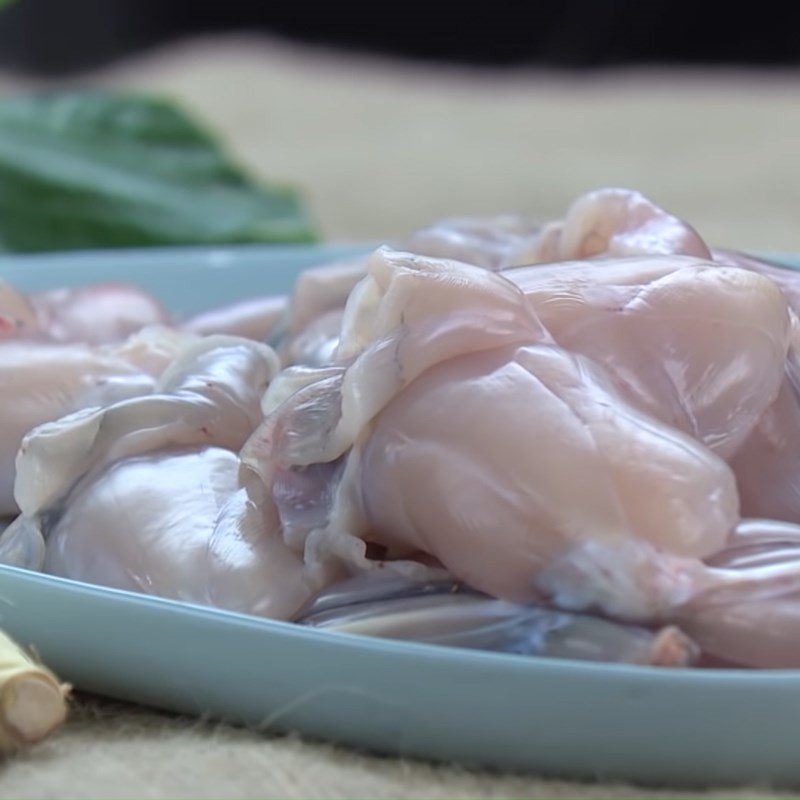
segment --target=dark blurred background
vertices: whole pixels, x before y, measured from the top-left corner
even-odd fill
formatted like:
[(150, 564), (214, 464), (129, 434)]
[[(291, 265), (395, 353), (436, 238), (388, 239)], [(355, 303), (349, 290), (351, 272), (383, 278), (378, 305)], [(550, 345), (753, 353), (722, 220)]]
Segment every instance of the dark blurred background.
[(800, 63), (800, 3), (712, 4), (647, 0), (495, 0), (478, 4), (412, 0), (377, 3), (337, 0), (333, 2), (302, 0), (188, 2), (184, 0), (18, 0), (0, 15), (0, 65), (45, 75), (62, 74), (99, 66), (166, 42), (191, 35), (238, 31), (276, 33), (304, 41), (365, 51), (443, 61), (480, 64), (513, 65), (527, 64), (577, 68), (646, 63), (662, 64), (783, 65)]

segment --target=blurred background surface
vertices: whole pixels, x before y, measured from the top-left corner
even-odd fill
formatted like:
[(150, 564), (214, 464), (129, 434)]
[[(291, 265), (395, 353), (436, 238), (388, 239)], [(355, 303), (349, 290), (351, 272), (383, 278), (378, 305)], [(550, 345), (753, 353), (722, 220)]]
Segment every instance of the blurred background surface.
[(392, 237), (439, 216), (521, 211), (546, 218), (560, 215), (576, 193), (607, 184), (636, 187), (690, 221), (712, 242), (750, 249), (800, 250), (797, 210), (800, 206), (800, 83), (795, 65), (800, 56), (795, 30), (800, 10), (764, 3), (757, 14), (728, 9), (725, 15), (707, 18), (687, 4), (660, 2), (499, 2), (474, 11), (443, 2), (386, 4), (373, 9), (357, 3), (180, 2), (169, 0), (19, 0), (0, 14), (0, 91), (94, 85), (134, 88), (170, 94), (221, 134), (238, 159), (264, 177), (300, 186), (325, 236), (340, 239)]
[(167, 0), (18, 0), (0, 27), (0, 59), (2, 63), (50, 73), (96, 66), (148, 47), (191, 35), (236, 31), (281, 33), (294, 39), (399, 56), (477, 64), (534, 64), (551, 66), (588, 67), (628, 63), (720, 63), (791, 64), (800, 61), (797, 37), (800, 8), (792, 4), (765, 0), (755, 7), (727, 3), (723, 10), (711, 4), (673, 0), (500, 0), (478, 4), (456, 3), (440, 0), (407, 0), (370, 5), (358, 0), (270, 0), (227, 0), (223, 2)]

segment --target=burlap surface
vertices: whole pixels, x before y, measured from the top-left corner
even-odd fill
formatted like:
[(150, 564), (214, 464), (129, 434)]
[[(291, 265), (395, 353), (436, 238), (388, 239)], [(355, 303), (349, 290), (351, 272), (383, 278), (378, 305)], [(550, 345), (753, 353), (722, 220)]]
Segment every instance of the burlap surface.
[[(167, 91), (181, 99), (221, 132), (241, 159), (265, 176), (302, 185), (326, 236), (342, 239), (391, 237), (441, 215), (521, 210), (546, 217), (558, 214), (575, 193), (600, 185), (632, 185), (688, 218), (715, 244), (767, 250), (800, 250), (800, 75), (639, 71), (573, 76), (538, 72), (505, 73), (413, 67), (296, 48), (269, 41), (230, 39), (177, 46), (87, 78), (90, 82)], [(536, 797), (681, 796), (680, 792), (633, 789), (624, 786), (575, 784), (375, 757), (293, 737), (274, 737), (84, 698), (61, 733), (30, 753), (7, 761), (0, 768), (0, 797), (50, 798), (98, 797)], [(32, 85), (32, 81), (0, 76), (0, 92)], [(766, 795), (764, 788), (741, 791), (742, 796)], [(709, 792), (709, 796), (738, 796), (738, 792)]]

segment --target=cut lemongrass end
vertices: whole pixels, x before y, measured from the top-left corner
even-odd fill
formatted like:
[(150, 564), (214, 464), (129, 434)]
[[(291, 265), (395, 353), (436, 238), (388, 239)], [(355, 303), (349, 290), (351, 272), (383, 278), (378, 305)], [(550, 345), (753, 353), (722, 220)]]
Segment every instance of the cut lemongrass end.
[(0, 751), (11, 751), (29, 746), (42, 740), (62, 724), (66, 717), (68, 709), (67, 701), (70, 687), (62, 683), (46, 668), (36, 663), (5, 634), (0, 633)]

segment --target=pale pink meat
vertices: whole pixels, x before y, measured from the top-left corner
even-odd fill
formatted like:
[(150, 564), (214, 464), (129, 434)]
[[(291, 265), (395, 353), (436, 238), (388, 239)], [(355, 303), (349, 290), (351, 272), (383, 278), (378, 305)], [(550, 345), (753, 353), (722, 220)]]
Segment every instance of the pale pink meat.
[(257, 341), (266, 342), (274, 338), (281, 330), (287, 318), (289, 304), (288, 297), (281, 295), (258, 297), (209, 310), (194, 316), (187, 320), (181, 325), (182, 329), (200, 335), (222, 334), (245, 337)]
[[(737, 330), (735, 318), (720, 327), (717, 316), (721, 301), (732, 312), (737, 302), (746, 310), (749, 289), (753, 302), (762, 303), (775, 293), (764, 290), (764, 278), (779, 288), (795, 315), (800, 309), (800, 273), (742, 253), (706, 247), (692, 227), (662, 209), (635, 191), (615, 189), (592, 192), (577, 199), (563, 220), (546, 226), (539, 240), (513, 257), (516, 263), (536, 262), (629, 253), (649, 255), (686, 254), (713, 260), (720, 272), (735, 267), (738, 291), (719, 294), (706, 310), (702, 296), (695, 305), (699, 312), (691, 324), (677, 325), (677, 316), (667, 327), (650, 324), (627, 333), (660, 344), (662, 351), (678, 342), (678, 351), (707, 349), (707, 357), (683, 362), (709, 365), (707, 374), (697, 373), (691, 391), (692, 376), (682, 369), (663, 370), (670, 363), (662, 358), (630, 360), (644, 342), (628, 347), (616, 337), (627, 325), (614, 322), (593, 323), (575, 333), (575, 317), (605, 302), (614, 303), (607, 286), (617, 279), (603, 276), (604, 269), (619, 273), (619, 263), (601, 259), (581, 265), (577, 283), (562, 280), (561, 292), (555, 297), (545, 296), (535, 307), (558, 341), (605, 363), (630, 398), (656, 415), (693, 433), (731, 461), (740, 491), (743, 515), (774, 517), (800, 523), (800, 407), (797, 364), (800, 336), (795, 318), (783, 377), (776, 388), (775, 359), (780, 348), (769, 332), (784, 315), (770, 319), (769, 303), (763, 303), (761, 317), (764, 336), (759, 343), (754, 328)], [(551, 283), (565, 267), (557, 264), (526, 267), (508, 272), (524, 287), (527, 280), (533, 289), (532, 300), (537, 301), (536, 282)], [(695, 414), (694, 403), (681, 410), (680, 397), (712, 399), (717, 423), (705, 428), (702, 414)], [(723, 376), (729, 377), (729, 390), (750, 384), (750, 393), (728, 392), (728, 402), (708, 391), (707, 378), (717, 372), (716, 386), (724, 390)], [(653, 282), (649, 295), (663, 286), (664, 275), (658, 275), (658, 261), (647, 259), (642, 284)], [(742, 348), (738, 365), (729, 358), (713, 359), (715, 347), (732, 355), (745, 336), (751, 344)], [(676, 291), (670, 302), (691, 304), (691, 297)], [(664, 372), (660, 387), (642, 378), (652, 379), (654, 371)], [(761, 276), (760, 284), (746, 280), (741, 269)], [(721, 363), (739, 368), (720, 373)], [(709, 273), (708, 280), (723, 283), (721, 278)], [(540, 269), (553, 276), (536, 277)], [(719, 422), (728, 430), (720, 431)]]
[(766, 517), (800, 524), (800, 374), (794, 353), (787, 363), (784, 378), (776, 401), (766, 410), (749, 436), (731, 461), (737, 477), (743, 513), (749, 516)]
[(685, 222), (661, 208), (639, 192), (626, 189), (606, 188), (586, 193), (575, 200), (568, 209), (563, 220), (550, 223), (543, 228), (540, 233), (509, 256), (503, 266), (536, 263), (544, 263), (602, 256), (629, 256), (681, 254), (710, 260), (712, 254), (697, 232)]
[[(223, 337), (185, 342), (173, 363), (129, 343), (102, 350), (102, 357), (133, 365), (131, 376), (104, 377), (73, 387), (74, 375), (94, 376), (99, 349), (60, 343), (93, 336), (116, 339), (158, 309), (121, 287), (97, 287), (30, 298), (0, 284), (0, 355), (29, 357), (32, 348), (60, 348), (66, 362), (88, 353), (86, 365), (68, 369), (56, 398), (30, 388), (54, 364), (54, 349), (25, 381), (19, 419), (42, 394), (48, 413), (76, 411), (25, 436), (18, 462), (17, 499), (24, 513), (0, 537), (0, 559), (70, 577), (268, 616), (291, 618), (320, 590), (347, 577), (389, 573), (417, 583), (462, 584), (488, 596), (435, 604), (424, 592), (389, 601), (378, 596), (345, 613), (346, 624), (413, 633), (416, 625), (434, 625), (436, 638), (493, 612), (514, 623), (521, 602), (544, 609), (525, 620), (565, 612), (581, 646), (590, 641), (611, 659), (680, 664), (692, 661), (695, 641), (706, 658), (730, 665), (800, 668), (800, 524), (800, 435), (800, 323), (791, 308), (800, 298), (800, 281), (750, 256), (709, 249), (693, 228), (636, 192), (608, 188), (579, 197), (561, 221), (540, 228), (523, 218), (446, 221), (413, 234), (409, 253), (382, 248), (365, 258), (310, 270), (299, 279), (287, 318), (282, 299), (258, 299), (198, 316), (183, 325), (201, 335), (223, 328), (263, 339), (285, 328), (282, 371), (269, 347)], [(6, 394), (15, 392), (12, 370), (6, 370)], [(100, 325), (86, 330), (95, 303)]]
[(240, 336), (263, 342), (280, 332), (288, 314), (288, 298), (283, 295), (255, 297), (211, 309), (180, 321), (173, 317), (155, 297), (141, 288), (127, 283), (103, 283), (74, 288), (63, 288), (26, 295), (0, 280), (0, 339), (13, 337), (38, 339), (61, 343), (106, 344), (120, 341), (146, 327), (172, 325), (193, 334), (202, 335), (222, 334)]
[(93, 346), (81, 344), (61, 344), (16, 338), (0, 342), (0, 394), (3, 398), (2, 423), (0, 427), (0, 514), (14, 513), (17, 509), (12, 492), (15, 474), (15, 456), (25, 434), (34, 427), (87, 407), (99, 406), (150, 393), (154, 390), (158, 377), (182, 345), (184, 339), (167, 331), (152, 328), (148, 333), (137, 335), (117, 345)]
[[(701, 557), (719, 549), (737, 518), (737, 500), (732, 476), (725, 464), (690, 438), (637, 412), (619, 397), (599, 368), (552, 345), (521, 292), (504, 278), (453, 262), (439, 262), (383, 251), (370, 260), (371, 280), (350, 298), (343, 332), (341, 352), (357, 359), (341, 374), (329, 373), (288, 398), (245, 449), (245, 462), (263, 460), (273, 465), (262, 472), (278, 494), (285, 494), (290, 470), (347, 456), (348, 463), (321, 473), (303, 489), (318, 497), (327, 491), (327, 506), (318, 510), (306, 531), (319, 555), (327, 534), (334, 552), (354, 533), (379, 541), (394, 557), (406, 557), (419, 550), (432, 554), (460, 578), (493, 595), (521, 599), (534, 597), (536, 570), (586, 537), (614, 544), (638, 536), (682, 554)], [(304, 520), (296, 517), (287, 522), (297, 543)], [(325, 488), (325, 479), (339, 482), (334, 491)], [(347, 494), (361, 498), (355, 510)]]
[(48, 339), (58, 342), (80, 342), (88, 344), (103, 344), (122, 340), (148, 326), (169, 324), (170, 319), (166, 309), (152, 295), (133, 285), (118, 283), (109, 283), (71, 289), (59, 289), (31, 295), (30, 300), (36, 312), (40, 333)]
[(280, 537), (276, 512), (261, 489), (241, 483), (239, 459), (233, 452), (213, 447), (197, 450), (159, 452), (116, 462), (95, 478), (76, 487), (66, 508), (48, 523), (44, 571), (67, 578), (272, 618), (289, 619), (312, 597), (313, 587), (306, 579), (302, 559), (286, 547)]
[(764, 668), (800, 668), (800, 527), (767, 520), (744, 520), (734, 529), (727, 545), (703, 561), (678, 557), (639, 541), (631, 541), (628, 548), (608, 549), (591, 542), (555, 561), (540, 574), (537, 584), (559, 607), (577, 611), (590, 608), (601, 610), (621, 621), (676, 624), (697, 643), (708, 657), (729, 665)]
[(738, 516), (734, 478), (725, 464), (686, 436), (636, 412), (615, 393), (606, 378), (592, 364), (551, 346), (529, 346), (510, 351), (493, 351), (482, 356), (468, 355), (434, 366), (399, 395), (377, 419), (362, 456), (361, 488), (368, 525), (394, 553), (410, 546), (434, 554), (453, 574), (484, 592), (507, 599), (534, 600), (536, 575), (546, 564), (586, 538), (612, 547), (627, 539), (641, 539), (674, 554), (703, 558), (721, 547)]
[(0, 280), (0, 341), (7, 338), (36, 336), (39, 332), (39, 324), (36, 312), (28, 297), (3, 280)]
[(505, 270), (502, 274), (521, 288), (555, 341), (566, 349), (589, 357), (605, 367), (621, 393), (635, 406), (697, 438), (726, 459), (733, 455), (777, 396), (792, 335), (791, 321), (785, 297), (770, 280), (754, 273), (681, 256), (664, 256), (570, 262)]
[(718, 249), (712, 251), (715, 263), (753, 271), (771, 280), (781, 289), (795, 313), (800, 313), (800, 271), (781, 266), (737, 251)]
[(675, 618), (684, 629), (702, 640), (706, 650), (734, 664), (767, 668), (800, 668), (800, 526), (765, 520), (748, 520), (739, 525), (724, 548), (707, 560), (714, 575), (714, 585), (699, 593), (677, 612)]
[(44, 570), (59, 576), (270, 617), (289, 618), (310, 599), (314, 589), (300, 557), (281, 540), (276, 509), (261, 483), (242, 469), (237, 452), (261, 418), (260, 398), (279, 364), (269, 347), (241, 338), (214, 336), (191, 342), (165, 369), (149, 395), (110, 403), (101, 408), (87, 409), (34, 429), (24, 439), (17, 462), (16, 498), (23, 513), (0, 537), (0, 559)]
[(513, 261), (516, 254), (524, 251), (527, 246), (538, 240), (540, 225), (533, 220), (517, 215), (501, 215), (491, 217), (459, 218), (445, 219), (416, 231), (402, 242), (401, 249), (422, 255), (453, 259), (495, 271)]
[[(800, 641), (800, 615), (785, 610), (800, 579), (800, 566), (769, 540), (777, 566), (712, 562), (738, 543), (730, 534), (741, 529), (734, 476), (725, 462), (693, 438), (633, 407), (600, 364), (557, 346), (534, 314), (535, 303), (505, 278), (455, 263), (383, 251), (370, 258), (368, 279), (350, 296), (340, 346), (344, 367), (302, 373), (245, 448), (243, 456), (278, 497), (306, 501), (277, 503), (285, 533), (295, 550), (303, 546), (307, 566), (333, 559), (356, 571), (369, 561), (368, 546), (380, 545), (385, 558), (413, 560), (420, 551), (431, 555), (459, 580), (494, 596), (517, 601), (549, 599), (561, 608), (577, 611), (595, 610), (617, 619), (656, 625), (678, 623), (710, 656), (759, 667), (800, 662), (800, 646), (776, 647), (776, 633)], [(732, 271), (684, 264), (642, 288), (634, 283), (633, 305), (658, 319), (683, 321), (678, 310), (697, 308), (688, 318), (698, 326), (703, 294), (720, 315), (714, 323), (750, 325), (754, 336), (785, 348), (787, 320), (771, 328), (769, 309), (786, 316), (785, 301), (772, 285)], [(736, 627), (737, 614), (767, 614), (763, 596), (781, 597), (763, 630), (749, 624), (745, 637)], [(748, 388), (735, 355), (741, 341), (728, 350), (741, 393)], [(716, 350), (700, 348), (695, 357), (716, 363)], [(662, 298), (654, 287), (667, 277), (669, 289)], [(313, 514), (299, 514), (296, 507), (315, 503)], [(763, 656), (746, 655), (761, 643)], [(713, 305), (728, 292), (736, 299)]]

